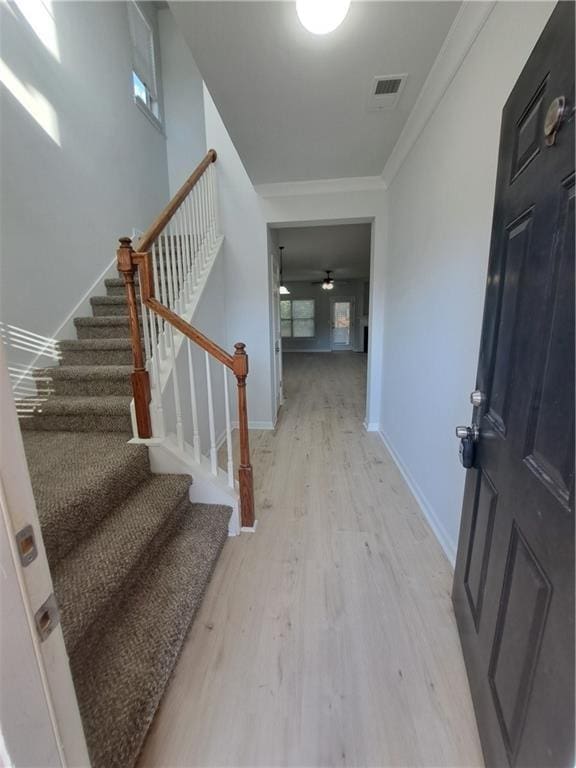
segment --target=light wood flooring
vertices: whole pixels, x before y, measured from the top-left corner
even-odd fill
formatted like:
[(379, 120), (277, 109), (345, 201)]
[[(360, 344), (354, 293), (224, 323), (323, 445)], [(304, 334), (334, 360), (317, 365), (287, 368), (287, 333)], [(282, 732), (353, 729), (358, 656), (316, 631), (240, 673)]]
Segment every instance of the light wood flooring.
[(452, 572), (446, 558), (378, 435), (364, 431), (366, 356), (352, 353), (292, 354), (285, 355), (285, 401), (275, 432), (251, 432), (258, 523), (257, 532), (228, 540), (142, 754), (138, 768), (201, 766), (292, 766), (316, 768), (332, 766), (480, 766), (482, 757), (450, 599)]

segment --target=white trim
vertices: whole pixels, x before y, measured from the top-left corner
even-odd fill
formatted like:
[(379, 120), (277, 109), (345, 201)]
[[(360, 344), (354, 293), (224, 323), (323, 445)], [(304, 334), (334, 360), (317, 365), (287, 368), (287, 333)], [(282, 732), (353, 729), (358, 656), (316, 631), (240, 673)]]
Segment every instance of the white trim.
[(412, 148), (417, 141), (435, 111), (496, 4), (493, 0), (478, 2), (474, 0), (465, 0), (458, 12), (399, 137), (387, 161), (382, 174), (382, 179), (385, 189), (389, 187)]
[[(94, 281), (58, 327), (53, 333), (51, 339), (56, 340), (75, 336), (75, 329), (73, 323), (75, 317), (91, 313), (90, 298), (95, 295), (98, 290), (105, 292), (104, 282), (117, 264), (117, 257), (115, 256)], [(35, 368), (39, 360), (45, 355), (46, 346), (41, 351), (36, 354), (24, 372), (20, 374), (19, 378), (15, 379), (12, 384), (13, 391), (16, 391), (18, 384), (32, 372)], [(49, 367), (50, 363), (45, 363), (40, 367)]]
[(276, 182), (254, 185), (255, 192), (262, 197), (275, 197), (309, 195), (351, 192), (382, 191), (386, 189), (382, 176), (368, 176), (364, 177), (357, 177), (286, 182)]
[[(253, 421), (249, 420), (248, 425), (249, 430), (261, 430), (272, 431), (276, 428), (272, 421)], [(233, 429), (239, 429), (239, 423), (237, 419), (236, 421), (232, 421), (232, 425)]]
[(387, 450), (390, 454), (398, 468), (408, 487), (418, 504), (422, 512), (443, 550), (453, 569), (454, 569), (456, 558), (456, 543), (452, 541), (439, 519), (437, 514), (422, 491), (406, 465), (392, 446), (381, 427), (377, 431), (377, 432)]
[(243, 526), (240, 528), (240, 532), (243, 533), (255, 533), (257, 526), (258, 522), (257, 518), (254, 522), (253, 526)]
[[(89, 304), (90, 298), (96, 295), (96, 291), (104, 284), (104, 280), (107, 279), (108, 275), (116, 267), (117, 259), (116, 254), (108, 265), (104, 269), (90, 286), (53, 334), (54, 339), (59, 339), (66, 326), (70, 323), (72, 323), (74, 318), (78, 316), (82, 311), (82, 305)], [(115, 270), (114, 277), (118, 276)]]
[(294, 348), (286, 349), (283, 350), (283, 354), (298, 353), (332, 353), (333, 349), (300, 349)]
[(365, 428), (367, 432), (379, 432), (380, 430), (380, 426), (378, 422), (369, 422), (365, 419), (363, 423), (364, 427)]

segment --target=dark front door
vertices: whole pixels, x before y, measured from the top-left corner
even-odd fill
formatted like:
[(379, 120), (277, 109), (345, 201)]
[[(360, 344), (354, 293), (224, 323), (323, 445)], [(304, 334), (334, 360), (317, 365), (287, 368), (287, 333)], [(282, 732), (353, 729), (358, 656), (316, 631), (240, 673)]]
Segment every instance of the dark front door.
[[(475, 465), (467, 474), (453, 595), (453, 601), (487, 766), (574, 767), (574, 166), (574, 3), (559, 2), (504, 108), (477, 388), (485, 398), (474, 410), (473, 423), (479, 427)], [(549, 128), (562, 113), (562, 98), (566, 101), (558, 131)]]

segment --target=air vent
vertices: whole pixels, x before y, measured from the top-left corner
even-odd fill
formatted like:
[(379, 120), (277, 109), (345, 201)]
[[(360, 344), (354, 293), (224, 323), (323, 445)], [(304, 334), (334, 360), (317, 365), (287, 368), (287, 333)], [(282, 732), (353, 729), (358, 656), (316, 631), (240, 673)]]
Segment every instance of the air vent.
[(377, 96), (389, 94), (394, 94), (398, 93), (402, 80), (401, 78), (397, 78), (393, 79), (385, 79), (377, 80), (375, 92)]
[(397, 75), (379, 76), (373, 78), (371, 85), (368, 102), (368, 110), (375, 111), (394, 108), (397, 104), (403, 89), (408, 74)]

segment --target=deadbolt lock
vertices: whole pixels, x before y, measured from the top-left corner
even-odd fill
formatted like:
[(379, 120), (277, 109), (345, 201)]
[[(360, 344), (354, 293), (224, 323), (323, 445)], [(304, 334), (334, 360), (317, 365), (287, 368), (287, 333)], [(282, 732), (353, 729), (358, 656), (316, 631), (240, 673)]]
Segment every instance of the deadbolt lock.
[(470, 400), (471, 404), (475, 407), (480, 407), (485, 401), (485, 397), (484, 393), (479, 390), (474, 390), (470, 395)]

